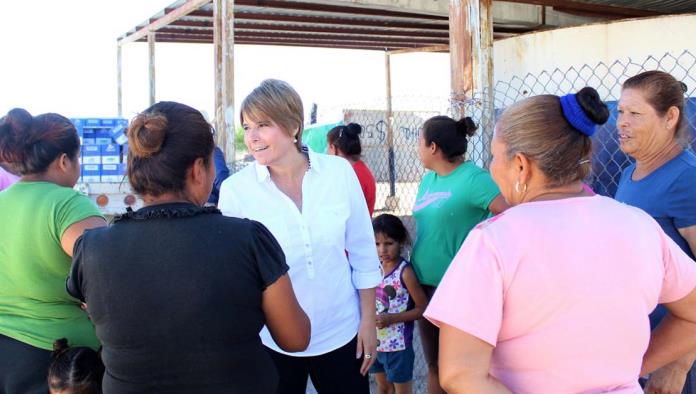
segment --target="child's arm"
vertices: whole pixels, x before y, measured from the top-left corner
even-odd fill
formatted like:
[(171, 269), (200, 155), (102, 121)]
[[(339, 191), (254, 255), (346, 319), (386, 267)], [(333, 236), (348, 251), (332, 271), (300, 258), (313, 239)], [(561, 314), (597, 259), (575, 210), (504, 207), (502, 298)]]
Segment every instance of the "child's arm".
[(406, 266), (402, 272), (402, 277), (410, 296), (413, 300), (415, 305), (414, 308), (404, 312), (398, 313), (380, 314), (376, 316), (377, 324), (377, 328), (383, 328), (396, 323), (414, 321), (420, 319), (427, 306), (427, 298), (413, 270), (410, 266)]

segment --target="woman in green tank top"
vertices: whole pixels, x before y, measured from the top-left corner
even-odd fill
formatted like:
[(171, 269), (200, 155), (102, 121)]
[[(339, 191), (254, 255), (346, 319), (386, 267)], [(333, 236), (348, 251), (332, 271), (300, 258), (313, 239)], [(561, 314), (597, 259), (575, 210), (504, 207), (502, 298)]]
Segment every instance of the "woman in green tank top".
[(0, 313), (0, 392), (30, 394), (48, 392), (46, 378), (53, 341), (66, 337), (71, 345), (98, 347), (94, 329), (79, 303), (65, 292), (65, 282), (71, 263), (74, 242), (86, 229), (105, 226), (106, 222), (97, 208), (89, 199), (72, 189), (80, 176), (79, 151), (80, 142), (75, 128), (69, 120), (61, 115), (50, 113), (33, 117), (24, 109), (13, 109), (0, 120), (0, 162), (6, 163), (21, 176), (21, 180), (0, 193)]
[[(429, 300), (452, 260), (471, 229), (490, 215), (501, 212), (508, 207), (488, 172), (465, 158), (469, 139), (475, 132), (477, 127), (469, 116), (456, 121), (446, 116), (436, 116), (426, 121), (421, 130), (418, 148), (419, 156), (424, 167), (429, 171), (422, 177), (413, 211), (416, 224), (416, 239), (413, 250), (412, 264)], [(418, 324), (428, 369), (428, 393), (443, 393), (439, 384), (437, 363), (439, 330), (424, 318)]]

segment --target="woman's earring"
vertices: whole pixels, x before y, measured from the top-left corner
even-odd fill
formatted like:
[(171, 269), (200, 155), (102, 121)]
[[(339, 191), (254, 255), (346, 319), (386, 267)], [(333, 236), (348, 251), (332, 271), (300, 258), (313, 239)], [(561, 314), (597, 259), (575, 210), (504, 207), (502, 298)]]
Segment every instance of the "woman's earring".
[(522, 194), (526, 193), (527, 189), (527, 184), (524, 184), (523, 186), (523, 190), (520, 190), (520, 184), (518, 179), (515, 184), (515, 190), (518, 194)]
[(294, 138), (293, 141), (293, 143), (297, 143), (298, 142), (297, 138)]

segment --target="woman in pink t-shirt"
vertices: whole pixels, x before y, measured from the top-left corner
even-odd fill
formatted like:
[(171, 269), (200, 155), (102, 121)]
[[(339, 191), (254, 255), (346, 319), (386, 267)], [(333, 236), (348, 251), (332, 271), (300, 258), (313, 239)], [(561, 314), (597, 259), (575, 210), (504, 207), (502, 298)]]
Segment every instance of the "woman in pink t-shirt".
[(2, 163), (0, 163), (0, 191), (1, 191), (7, 188), (11, 185), (19, 180), (19, 177), (8, 171), (2, 166)]
[[(424, 315), (440, 327), (440, 383), (450, 393), (642, 393), (637, 377), (672, 361), (696, 346), (696, 264), (663, 233), (658, 224), (643, 212), (599, 195), (590, 196), (581, 185), (590, 169), (591, 139), (596, 124), (604, 123), (610, 114), (594, 89), (585, 87), (577, 95), (533, 97), (511, 106), (498, 122), (492, 145), (491, 173), (506, 200), (514, 207), (474, 228), (455, 258)], [(672, 314), (651, 336), (648, 315), (658, 302), (665, 304)]]

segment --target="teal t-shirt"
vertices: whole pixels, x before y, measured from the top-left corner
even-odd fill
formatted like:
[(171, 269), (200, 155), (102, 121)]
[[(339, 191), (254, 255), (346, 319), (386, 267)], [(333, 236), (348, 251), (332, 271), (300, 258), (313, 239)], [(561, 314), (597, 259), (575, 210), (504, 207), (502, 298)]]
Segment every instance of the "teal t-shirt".
[(10, 337), (34, 347), (51, 350), (54, 340), (65, 337), (71, 345), (97, 348), (99, 344), (93, 326), (77, 300), (68, 295), (65, 284), (71, 265), (71, 258), (63, 251), (60, 241), (65, 230), (73, 224), (87, 218), (102, 215), (94, 203), (74, 190), (48, 182), (23, 182), (19, 181), (0, 193), (0, 334)]
[(417, 233), (413, 249), (412, 264), (419, 280), (424, 285), (437, 286), (444, 275), (449, 265), (472, 228), (490, 216), (489, 205), (500, 193), (498, 188), (488, 173), (470, 161), (465, 161), (447, 176), (439, 176), (434, 172), (428, 172), (421, 181), (413, 210)]

